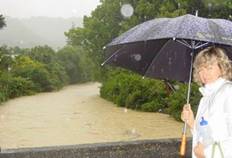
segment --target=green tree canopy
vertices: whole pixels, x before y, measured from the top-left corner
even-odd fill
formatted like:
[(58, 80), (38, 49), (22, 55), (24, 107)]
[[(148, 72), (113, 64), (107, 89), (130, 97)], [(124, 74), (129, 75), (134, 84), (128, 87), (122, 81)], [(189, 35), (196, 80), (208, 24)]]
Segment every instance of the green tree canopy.
[(5, 19), (2, 14), (1, 16), (0, 14), (0, 29), (4, 27), (5, 25), (6, 27)]
[(51, 47), (47, 46), (38, 46), (31, 48), (27, 53), (26, 51), (26, 55), (30, 56), (32, 59), (40, 62), (46, 64), (48, 64), (55, 61), (55, 57), (56, 58), (54, 50)]
[(81, 80), (81, 75), (80, 60), (79, 53), (78, 55), (79, 50), (75, 48), (70, 46), (67, 46), (57, 52), (57, 57), (59, 62), (64, 68), (67, 73), (67, 74), (69, 78), (69, 83), (73, 84), (76, 83)]

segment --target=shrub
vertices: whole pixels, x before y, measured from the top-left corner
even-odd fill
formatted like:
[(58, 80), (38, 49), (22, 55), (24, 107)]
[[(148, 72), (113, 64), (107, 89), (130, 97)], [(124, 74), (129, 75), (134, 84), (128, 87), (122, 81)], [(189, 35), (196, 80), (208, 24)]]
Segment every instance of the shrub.
[(9, 98), (13, 98), (21, 96), (30, 95), (34, 94), (36, 90), (35, 86), (32, 81), (28, 80), (24, 79), (26, 78), (18, 77), (12, 77), (9, 81), (8, 91), (9, 93)]
[(26, 78), (18, 77), (14, 77), (7, 73), (3, 73), (0, 77), (0, 102), (2, 102), (7, 100), (10, 98), (12, 98), (25, 95), (29, 95), (34, 94), (35, 90), (35, 88), (34, 84), (30, 81), (25, 79)]
[(126, 107), (137, 109), (140, 109), (141, 101), (143, 100), (142, 96), (143, 98), (142, 92), (139, 90), (135, 90), (135, 91), (129, 94), (128, 95), (125, 102)]
[(7, 94), (7, 89), (6, 88), (1, 85), (3, 84), (0, 84), (0, 89), (1, 87), (0, 94), (0, 103), (1, 103), (9, 99), (8, 92)]
[[(145, 78), (146, 79), (142, 79), (142, 77), (133, 73), (125, 71), (114, 71), (109, 73), (107, 78), (103, 83), (100, 92), (101, 96), (106, 99), (110, 100), (117, 104), (119, 106), (125, 106), (129, 108), (147, 111), (157, 111), (161, 108), (165, 108), (165, 98), (167, 94), (165, 87), (166, 87), (164, 83), (162, 81), (149, 79)], [(152, 102), (152, 101), (157, 103), (152, 105), (160, 105), (156, 108), (152, 106), (152, 110), (150, 106)], [(150, 103), (148, 109), (148, 104), (145, 103)]]
[[(186, 104), (187, 90), (187, 85), (185, 84), (177, 83), (177, 84), (179, 87), (179, 89), (171, 93), (167, 99), (168, 107), (169, 105), (168, 112), (171, 116), (173, 116), (176, 120), (180, 120), (180, 115), (184, 104)], [(195, 114), (196, 114), (197, 106), (199, 102), (201, 96), (199, 92), (198, 91), (198, 87), (194, 82), (191, 86), (191, 92), (190, 103)]]
[(141, 110), (143, 111), (154, 112), (164, 112), (166, 107), (166, 106), (158, 100), (157, 101), (154, 97), (153, 101), (145, 103), (141, 106)]
[[(186, 101), (187, 85), (182, 83), (174, 82), (173, 83), (178, 85), (179, 89), (175, 91), (171, 91), (163, 81), (159, 80), (144, 78), (146, 79), (142, 79), (142, 77), (133, 73), (123, 70), (119, 70), (114, 71), (110, 71), (106, 76), (106, 78), (103, 82), (100, 92), (101, 97), (106, 99), (112, 101), (119, 106), (126, 107), (133, 109), (152, 112), (160, 112), (167, 113), (174, 117), (175, 119), (180, 120), (180, 114), (184, 105)], [(192, 88), (190, 100), (194, 113), (196, 113), (197, 106), (200, 98), (200, 94), (198, 91), (198, 87), (196, 84), (192, 84)]]
[(57, 88), (53, 85), (50, 74), (46, 68), (45, 69), (45, 65), (36, 61), (33, 61), (30, 57), (26, 56), (20, 56), (16, 58), (15, 65), (13, 66), (12, 73), (15, 77), (22, 77), (33, 82), (38, 92), (43, 91), (51, 91)]
[(7, 98), (7, 96), (6, 98), (4, 91), (3, 93), (1, 89), (0, 94), (0, 104), (8, 99)]

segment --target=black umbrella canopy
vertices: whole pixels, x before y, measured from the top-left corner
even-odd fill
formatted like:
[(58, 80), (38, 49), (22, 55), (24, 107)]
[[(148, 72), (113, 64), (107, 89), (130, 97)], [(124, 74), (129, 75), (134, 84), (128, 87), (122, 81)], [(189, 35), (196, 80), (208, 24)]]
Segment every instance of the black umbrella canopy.
[(106, 53), (108, 57), (104, 64), (107, 63), (122, 67), (133, 71), (145, 76), (161, 79), (183, 81), (185, 82), (189, 80), (189, 72), (191, 68), (192, 56), (194, 57), (199, 50), (211, 45), (214, 45), (222, 47), (227, 51), (229, 57), (232, 59), (232, 22), (224, 19), (210, 19), (193, 16), (194, 15), (186, 15), (174, 18), (159, 18), (145, 22), (134, 27), (113, 40), (113, 41), (106, 46)]
[[(138, 42), (125, 45), (113, 46), (107, 49), (107, 51), (116, 52), (108, 63), (128, 69), (140, 74), (144, 76), (160, 79), (174, 80), (183, 81), (188, 81), (188, 73), (189, 69), (181, 69), (184, 67), (189, 67), (190, 63), (190, 53), (191, 49), (189, 49), (181, 44), (177, 43), (172, 40), (162, 39), (164, 40), (157, 40), (142, 42)], [(179, 47), (174, 46), (177, 44)]]
[(232, 45), (232, 22), (227, 20), (221, 19), (209, 19), (195, 16), (187, 14), (179, 17), (173, 18), (157, 18), (143, 23), (134, 27), (117, 38), (115, 39), (109, 44), (107, 46), (129, 43), (133, 42), (153, 40), (160, 39), (168, 39), (172, 38), (181, 39), (187, 39), (191, 40), (209, 42), (228, 45)]

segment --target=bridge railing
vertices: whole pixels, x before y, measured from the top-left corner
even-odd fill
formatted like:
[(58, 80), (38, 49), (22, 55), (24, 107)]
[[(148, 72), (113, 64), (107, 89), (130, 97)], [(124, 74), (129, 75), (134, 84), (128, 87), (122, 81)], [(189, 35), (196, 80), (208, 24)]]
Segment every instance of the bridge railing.
[[(161, 139), (157, 140), (143, 140), (123, 142), (105, 143), (86, 144), (78, 145), (58, 146), (48, 147), (28, 148), (12, 149), (2, 150), (0, 154), (0, 158), (179, 158), (179, 153), (180, 139)], [(186, 158), (191, 158), (191, 141), (192, 140), (188, 139), (187, 146), (187, 154)]]

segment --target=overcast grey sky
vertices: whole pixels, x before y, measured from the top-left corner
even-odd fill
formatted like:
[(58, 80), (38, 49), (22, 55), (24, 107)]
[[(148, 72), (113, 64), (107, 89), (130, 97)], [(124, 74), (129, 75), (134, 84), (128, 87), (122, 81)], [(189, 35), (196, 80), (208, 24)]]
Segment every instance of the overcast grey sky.
[(3, 16), (19, 17), (22, 18), (34, 16), (40, 16), (59, 17), (81, 17), (84, 15), (90, 15), (91, 11), (95, 9), (100, 3), (99, 0), (0, 0), (0, 14), (3, 14)]

